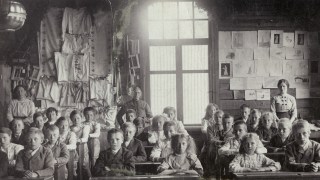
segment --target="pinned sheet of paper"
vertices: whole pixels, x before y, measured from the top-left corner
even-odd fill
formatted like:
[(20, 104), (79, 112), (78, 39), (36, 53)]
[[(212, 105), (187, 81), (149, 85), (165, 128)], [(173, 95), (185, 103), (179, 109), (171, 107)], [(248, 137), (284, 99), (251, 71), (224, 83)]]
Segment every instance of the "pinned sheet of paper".
[(257, 47), (257, 31), (232, 31), (232, 48), (253, 48)]
[(263, 79), (264, 81), (263, 77), (248, 77), (250, 78), (246, 78), (246, 89), (261, 89), (262, 87)]
[(276, 60), (273, 60), (269, 61), (269, 67), (268, 65), (270, 76), (282, 76), (283, 74), (283, 62), (281, 61)]
[(286, 47), (294, 47), (294, 33), (292, 32), (286, 32), (284, 33), (283, 34), (283, 46)]
[(285, 58), (285, 48), (270, 48), (270, 60), (284, 60)]
[(255, 49), (254, 50), (254, 59), (257, 60), (269, 60), (270, 58), (270, 48), (257, 48)]
[(271, 30), (271, 34), (270, 47), (277, 48), (281, 48), (283, 45), (283, 31), (281, 30)]
[(255, 75), (254, 62), (255, 61), (234, 61), (233, 64), (233, 77), (251, 77)]
[(295, 67), (296, 69), (295, 62), (293, 61), (285, 61), (287, 60), (283, 61), (283, 74), (286, 75), (294, 75), (295, 73)]
[(236, 54), (235, 55), (235, 50), (233, 49), (219, 49), (219, 61), (235, 60)]
[(303, 99), (310, 98), (310, 89), (296, 89), (296, 99)]
[(246, 78), (231, 78), (230, 81), (230, 89), (233, 90), (242, 90), (246, 89)]
[(315, 47), (319, 46), (319, 38), (318, 40), (319, 36), (319, 32), (308, 32), (307, 35), (308, 35), (307, 42), (309, 43), (307, 43), (309, 47)]
[(258, 30), (258, 47), (270, 47), (271, 30), (270, 32), (270, 30)]
[(234, 89), (233, 94), (234, 99), (245, 99), (245, 91), (241, 90), (235, 90)]
[(240, 61), (247, 60), (253, 60), (253, 49), (244, 48), (242, 49), (237, 49), (235, 50), (236, 54), (236, 60), (242, 60)]
[(231, 49), (232, 47), (232, 40), (231, 31), (219, 31), (219, 49)]
[(303, 59), (303, 49), (290, 48), (286, 48), (286, 59), (291, 60), (296, 60)]
[(309, 61), (303, 60), (298, 60), (300, 61), (295, 61), (295, 75), (308, 75), (309, 71)]
[(270, 100), (270, 89), (264, 89), (260, 90), (256, 90), (257, 101), (258, 100)]
[(310, 87), (310, 77), (308, 76), (295, 76), (294, 78), (294, 82), (292, 83), (292, 87), (298, 89), (309, 89)]
[[(255, 67), (256, 75), (259, 76), (269, 76), (269, 68), (270, 70), (269, 63), (271, 61), (263, 60), (255, 60)], [(282, 73), (282, 68), (281, 71)]]
[(256, 90), (245, 90), (245, 100), (256, 100), (257, 98)]

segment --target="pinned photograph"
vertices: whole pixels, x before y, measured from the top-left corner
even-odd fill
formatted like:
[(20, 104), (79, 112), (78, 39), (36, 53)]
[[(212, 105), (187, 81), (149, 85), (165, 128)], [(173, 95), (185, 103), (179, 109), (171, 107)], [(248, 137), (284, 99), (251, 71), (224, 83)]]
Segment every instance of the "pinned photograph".
[(231, 62), (221, 62), (220, 65), (220, 78), (231, 78), (232, 76), (232, 69), (231, 69), (232, 67)]
[(29, 79), (36, 81), (39, 81), (40, 77), (40, 68), (36, 66), (33, 66), (31, 72), (30, 70)]

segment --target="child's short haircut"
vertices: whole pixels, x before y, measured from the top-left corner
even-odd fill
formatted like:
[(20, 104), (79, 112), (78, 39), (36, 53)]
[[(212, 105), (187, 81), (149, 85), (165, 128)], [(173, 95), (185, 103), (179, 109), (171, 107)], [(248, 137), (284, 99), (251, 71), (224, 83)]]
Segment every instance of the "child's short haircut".
[(163, 130), (165, 131), (170, 127), (174, 127), (175, 129), (176, 130), (177, 130), (177, 126), (175, 122), (173, 121), (166, 121), (163, 126)]
[(192, 137), (186, 134), (179, 134), (181, 133), (172, 135), (171, 140), (171, 146), (173, 151), (175, 152), (175, 149), (177, 149), (178, 141), (180, 139), (186, 139), (188, 145), (187, 146), (186, 152), (189, 154), (191, 153), (196, 154), (197, 151), (195, 143)]
[(135, 110), (133, 109), (128, 109), (126, 112), (126, 114), (131, 114), (129, 113), (135, 114), (136, 117), (137, 115), (137, 114)]
[(240, 109), (245, 110), (243, 109), (247, 108), (251, 109), (249, 105), (245, 104), (242, 104), (240, 107)]
[(121, 128), (123, 132), (127, 129), (134, 129), (135, 132), (136, 130), (136, 126), (131, 122), (125, 122), (121, 127)]
[(167, 114), (172, 111), (176, 114), (176, 109), (173, 107), (168, 106), (163, 109), (163, 113)]
[(48, 132), (52, 132), (57, 131), (59, 132), (59, 128), (55, 125), (50, 125), (47, 129), (46, 127), (45, 133), (47, 136)]
[(278, 125), (283, 124), (285, 128), (286, 127), (287, 127), (291, 129), (292, 128), (292, 124), (290, 120), (287, 118), (281, 118), (278, 123)]
[(14, 119), (10, 122), (9, 127), (12, 131), (13, 127), (13, 124), (16, 122), (21, 122), (24, 128), (24, 123), (22, 119)]
[(145, 127), (145, 123), (142, 117), (139, 117), (135, 118), (133, 122), (135, 125), (136, 126), (143, 125), (143, 127)]
[(301, 128), (305, 128), (309, 130), (311, 133), (310, 126), (310, 125), (308, 121), (304, 120), (299, 120), (293, 124), (292, 128), (292, 132), (294, 135), (297, 131), (298, 130)]
[(95, 115), (96, 112), (94, 108), (95, 107), (87, 107), (85, 108), (84, 108), (83, 112), (84, 116), (86, 114), (90, 111), (92, 111)]
[(242, 120), (239, 120), (235, 121), (235, 122), (233, 126), (235, 130), (235, 127), (243, 125), (244, 126), (246, 131), (247, 131), (247, 126), (246, 122), (245, 122)]
[(274, 114), (270, 112), (264, 112), (264, 114), (263, 112), (261, 117), (262, 123), (267, 117), (271, 117), (274, 123), (276, 119), (275, 118)]
[(158, 121), (163, 121), (164, 123), (167, 119), (165, 116), (161, 115), (157, 115), (153, 117), (152, 120), (152, 125), (150, 125), (154, 128), (156, 124)]
[(34, 113), (33, 117), (33, 121), (34, 121), (39, 117), (43, 117), (43, 114), (41, 112), (37, 112), (35, 113)]
[(261, 111), (258, 109), (252, 109), (250, 113), (251, 114), (257, 114), (261, 115)]
[(248, 134), (244, 135), (241, 141), (241, 142), (240, 146), (239, 151), (240, 154), (244, 154), (245, 152), (245, 147), (244, 149), (245, 143), (246, 143), (248, 139), (253, 139), (256, 143), (258, 146), (260, 139), (259, 141), (259, 136), (255, 133), (246, 133)]
[(57, 109), (53, 107), (49, 107), (46, 111), (46, 116), (49, 117), (49, 115), (53, 112), (55, 112), (57, 115), (58, 113)]
[(31, 127), (28, 132), (27, 131), (26, 137), (29, 137), (31, 134), (35, 134), (39, 135), (42, 140), (44, 139), (44, 135), (42, 131), (42, 130), (39, 129), (35, 127)]
[(69, 125), (69, 122), (66, 118), (62, 116), (63, 117), (59, 117), (55, 124), (57, 126), (59, 126), (63, 123), (61, 122), (67, 121)]
[(73, 119), (75, 115), (79, 114), (81, 116), (82, 115), (81, 111), (77, 110), (73, 110), (70, 114), (70, 119), (72, 120)]
[(123, 131), (120, 129), (113, 128), (109, 130), (107, 135), (107, 139), (109, 142), (112, 134), (120, 133), (122, 136), (122, 138), (124, 138), (123, 135)]
[(229, 119), (230, 118), (234, 119), (234, 117), (228, 113), (225, 113), (223, 116), (222, 120), (224, 121), (225, 119)]
[(10, 129), (5, 127), (1, 127), (0, 129), (0, 133), (4, 133), (9, 135), (11, 138), (12, 135), (12, 131)]

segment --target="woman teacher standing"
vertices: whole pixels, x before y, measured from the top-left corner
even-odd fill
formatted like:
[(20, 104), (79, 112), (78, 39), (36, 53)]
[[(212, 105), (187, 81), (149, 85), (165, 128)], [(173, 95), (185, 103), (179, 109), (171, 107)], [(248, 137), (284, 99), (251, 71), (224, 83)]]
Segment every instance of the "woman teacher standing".
[(271, 101), (271, 110), (275, 116), (277, 120), (281, 119), (282, 118), (288, 118), (292, 122), (296, 119), (297, 115), (297, 110), (296, 101), (295, 97), (292, 96), (286, 93), (289, 87), (289, 83), (286, 79), (282, 79), (280, 80), (279, 80), (277, 85), (279, 90), (280, 90), (280, 93), (272, 98)]

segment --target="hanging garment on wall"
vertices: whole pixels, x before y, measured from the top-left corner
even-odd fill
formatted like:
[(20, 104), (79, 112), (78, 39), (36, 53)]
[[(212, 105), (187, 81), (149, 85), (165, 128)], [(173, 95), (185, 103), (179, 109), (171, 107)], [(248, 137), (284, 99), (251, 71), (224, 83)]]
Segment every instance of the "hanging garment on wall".
[(64, 42), (62, 48), (62, 52), (65, 53), (72, 54), (85, 53), (89, 52), (90, 48), (89, 47), (89, 34), (85, 35), (75, 35), (66, 33), (65, 36)]
[(106, 79), (90, 79), (90, 99), (93, 99), (104, 100), (104, 101), (107, 105), (111, 105), (112, 99), (113, 99), (113, 95), (111, 92), (112, 84)]
[(73, 74), (74, 71), (71, 69), (74, 69), (74, 66), (72, 66), (73, 59), (73, 55), (71, 54), (66, 54), (58, 52), (55, 52), (55, 61), (57, 72), (57, 78), (58, 82), (66, 82), (70, 80), (70, 77), (74, 77)]
[(91, 16), (90, 15), (86, 8), (75, 9), (69, 8), (65, 8), (64, 10), (62, 24), (62, 37), (65, 41), (66, 33), (73, 34), (89, 34), (92, 26)]
[(91, 46), (90, 71), (90, 75), (103, 76), (105, 76), (111, 73), (112, 65), (111, 52), (112, 54), (112, 35), (113, 37), (112, 28), (113, 30), (112, 21), (113, 23), (112, 16), (112, 12), (98, 11), (93, 14), (94, 20), (94, 24), (92, 34)]
[(42, 75), (52, 76), (56, 75), (56, 71), (54, 67), (54, 52), (59, 51), (60, 51), (62, 39), (61, 38), (61, 26), (63, 14), (63, 8), (49, 8), (43, 18), (41, 22), (40, 29), (39, 38), (38, 36), (39, 54), (39, 61), (40, 73), (42, 73)]
[(69, 82), (67, 82), (62, 84), (60, 100), (60, 104), (58, 105), (65, 107), (72, 107), (76, 106), (75, 101), (74, 93), (73, 88), (73, 84)]
[(51, 78), (49, 78), (45, 76), (40, 79), (39, 84), (38, 90), (36, 98), (38, 100), (46, 100), (53, 101), (53, 100), (50, 94), (51, 92), (52, 87), (54, 80)]
[(55, 80), (52, 84), (50, 94), (50, 96), (55, 103), (58, 103), (60, 99), (60, 87), (56, 81)]
[[(74, 71), (74, 75), (73, 80), (76, 81), (89, 81), (89, 65), (90, 59), (89, 53), (87, 53), (83, 55), (73, 55)], [(71, 79), (72, 81), (72, 76)]]
[(73, 84), (73, 90), (75, 97), (75, 103), (86, 103), (89, 99), (89, 87), (88, 83), (82, 82), (77, 82)]

